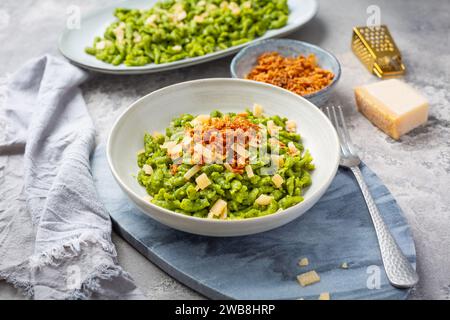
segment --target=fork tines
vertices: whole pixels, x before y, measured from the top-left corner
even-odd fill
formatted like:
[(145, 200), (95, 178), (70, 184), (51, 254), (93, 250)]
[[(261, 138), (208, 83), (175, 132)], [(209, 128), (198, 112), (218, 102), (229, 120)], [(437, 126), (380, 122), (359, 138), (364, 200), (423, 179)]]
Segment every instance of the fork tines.
[[(329, 107), (326, 107), (326, 114), (333, 124), (338, 134), (341, 146), (341, 152), (343, 156), (356, 156), (354, 149), (347, 127), (341, 106), (333, 106)], [(331, 108), (331, 113), (330, 111)]]

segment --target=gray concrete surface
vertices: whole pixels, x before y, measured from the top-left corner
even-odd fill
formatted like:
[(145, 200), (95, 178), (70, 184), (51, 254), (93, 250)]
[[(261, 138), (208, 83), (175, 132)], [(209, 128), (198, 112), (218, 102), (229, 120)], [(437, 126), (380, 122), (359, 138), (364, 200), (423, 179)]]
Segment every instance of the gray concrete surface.
[[(450, 104), (449, 82), (450, 58), (450, 5), (448, 1), (367, 0), (361, 1), (320, 1), (319, 14), (308, 25), (287, 37), (311, 42), (332, 51), (340, 60), (343, 70), (342, 77), (330, 103), (343, 105), (356, 144), (361, 150), (363, 160), (377, 173), (394, 195), (403, 209), (411, 226), (417, 249), (418, 271), (422, 280), (411, 295), (411, 299), (450, 299), (450, 196)], [(368, 6), (374, 4), (380, 8), (381, 22), (388, 25), (403, 55), (408, 71), (405, 79), (428, 97), (431, 107), (429, 121), (427, 125), (410, 133), (397, 142), (387, 137), (356, 112), (352, 89), (354, 86), (376, 81), (364, 68), (350, 50), (351, 27), (366, 24)], [(0, 78), (6, 77), (29, 59), (47, 53), (59, 55), (55, 44), (65, 22), (69, 5), (80, 6), (82, 15), (113, 1), (58, 1), (54, 0), (26, 1), (2, 0), (0, 8)], [(98, 141), (103, 141), (114, 118), (130, 103), (141, 96), (161, 87), (186, 80), (211, 77), (228, 77), (230, 58), (188, 68), (151, 75), (135, 76), (120, 76), (98, 75), (83, 86), (84, 95), (98, 130)], [(115, 234), (112, 238), (117, 246), (120, 264), (134, 277), (149, 299), (197, 299), (202, 297), (171, 278), (148, 261)], [(0, 282), (0, 299), (22, 299), (21, 295), (4, 282)]]

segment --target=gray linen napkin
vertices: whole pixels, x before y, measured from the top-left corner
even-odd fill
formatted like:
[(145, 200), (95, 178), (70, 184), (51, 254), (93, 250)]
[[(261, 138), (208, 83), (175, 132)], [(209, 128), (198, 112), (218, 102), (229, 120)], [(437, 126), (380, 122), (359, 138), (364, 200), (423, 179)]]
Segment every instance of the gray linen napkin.
[[(4, 106), (0, 106), (0, 159), (15, 153), (23, 152), (23, 193), (11, 195), (12, 187), (7, 186), (9, 175), (0, 175), (0, 184), (4, 184), (0, 196), (0, 279), (4, 279), (36, 299), (138, 299), (143, 297), (128, 274), (117, 264), (115, 248), (111, 241), (111, 223), (107, 212), (98, 200), (90, 170), (89, 156), (95, 145), (95, 131), (78, 86), (88, 78), (85, 72), (67, 62), (51, 56), (45, 56), (31, 61), (14, 74), (7, 88)], [(26, 210), (14, 210), (19, 207), (16, 202), (26, 202)], [(9, 164), (3, 160), (0, 164), (0, 171)]]

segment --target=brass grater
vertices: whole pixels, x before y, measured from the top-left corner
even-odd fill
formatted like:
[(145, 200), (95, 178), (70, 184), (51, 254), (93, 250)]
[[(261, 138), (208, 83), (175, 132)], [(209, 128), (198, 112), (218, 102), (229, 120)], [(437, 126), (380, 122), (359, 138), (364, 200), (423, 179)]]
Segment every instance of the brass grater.
[(380, 78), (393, 77), (403, 75), (405, 71), (405, 67), (402, 62), (401, 55), (386, 25), (379, 25), (381, 26), (365, 27), (353, 27), (352, 44), (352, 50), (361, 61), (367, 68), (371, 72), (375, 74)]

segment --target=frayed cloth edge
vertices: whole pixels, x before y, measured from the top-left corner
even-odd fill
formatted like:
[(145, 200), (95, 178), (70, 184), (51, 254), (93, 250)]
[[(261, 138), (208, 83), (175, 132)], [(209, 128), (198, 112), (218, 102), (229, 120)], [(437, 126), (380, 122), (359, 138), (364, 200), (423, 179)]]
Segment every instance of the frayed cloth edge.
[(3, 280), (10, 284), (15, 288), (22, 294), (28, 298), (32, 298), (34, 294), (34, 289), (32, 284), (28, 281), (22, 281), (17, 278), (14, 274), (14, 270), (11, 274), (6, 271), (0, 271), (0, 280)]
[(51, 266), (57, 266), (66, 259), (70, 259), (80, 255), (83, 245), (94, 244), (100, 245), (105, 252), (110, 256), (114, 258), (117, 256), (114, 246), (106, 240), (105, 236), (101, 236), (94, 233), (84, 233), (64, 243), (54, 247), (44, 252), (32, 255), (29, 259), (29, 267), (32, 269), (38, 269), (42, 266), (50, 265)]
[[(0, 271), (0, 278), (13, 286), (26, 297), (33, 298), (34, 294), (33, 282), (29, 281), (18, 280), (17, 273), (21, 271), (26, 272), (31, 276), (33, 271), (47, 265), (52, 266), (56, 266), (65, 259), (72, 259), (79, 256), (83, 252), (83, 247), (90, 243), (100, 245), (104, 252), (109, 256), (115, 260), (117, 254), (113, 245), (107, 242), (104, 237), (99, 236), (92, 233), (85, 233), (61, 245), (52, 248), (48, 251), (31, 256), (27, 261), (16, 266)], [(128, 273), (123, 270), (119, 265), (113, 264), (100, 264), (88, 275), (77, 289), (68, 290), (65, 294), (67, 300), (83, 300), (88, 299), (95, 293), (102, 293), (102, 289), (98, 280), (109, 280), (121, 276), (131, 279)]]

